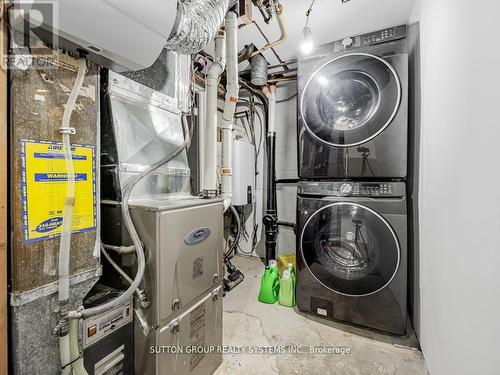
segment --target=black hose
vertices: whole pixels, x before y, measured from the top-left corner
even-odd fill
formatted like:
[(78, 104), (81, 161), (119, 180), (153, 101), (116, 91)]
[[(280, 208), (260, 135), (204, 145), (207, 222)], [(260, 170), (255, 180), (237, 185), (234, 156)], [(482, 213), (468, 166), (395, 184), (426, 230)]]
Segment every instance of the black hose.
[(231, 204), (229, 208), (235, 220), (237, 228), (237, 232), (234, 240), (231, 245), (229, 249), (224, 255), (227, 259), (229, 259), (233, 256), (240, 239), (241, 235), (241, 221), (238, 213), (235, 207)]

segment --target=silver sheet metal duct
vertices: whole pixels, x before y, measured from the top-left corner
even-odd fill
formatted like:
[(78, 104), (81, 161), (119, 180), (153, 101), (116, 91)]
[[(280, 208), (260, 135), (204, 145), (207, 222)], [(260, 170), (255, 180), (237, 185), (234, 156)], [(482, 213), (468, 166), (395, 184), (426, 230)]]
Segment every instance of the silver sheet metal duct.
[[(178, 54), (164, 50), (155, 64), (151, 67), (142, 71), (122, 75), (110, 71), (104, 97), (106, 102), (103, 107), (110, 113), (103, 113), (103, 130), (109, 139), (103, 139), (103, 148), (105, 152), (102, 160), (104, 179), (103, 186), (112, 179), (112, 184), (117, 196), (110, 191), (103, 192), (103, 198), (121, 200), (121, 189), (131, 176), (143, 171), (156, 162), (164, 155), (169, 154), (182, 144), (184, 140), (181, 115), (189, 106), (189, 73), (190, 60), (189, 56)], [(184, 150), (180, 155), (140, 182), (134, 189), (131, 196), (133, 200), (162, 194), (190, 195), (190, 171), (186, 154)]]

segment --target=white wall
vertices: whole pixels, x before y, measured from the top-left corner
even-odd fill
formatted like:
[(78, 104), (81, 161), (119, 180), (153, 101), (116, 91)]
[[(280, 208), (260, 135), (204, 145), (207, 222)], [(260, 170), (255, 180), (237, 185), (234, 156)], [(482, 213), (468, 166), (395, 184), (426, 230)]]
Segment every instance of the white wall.
[(493, 0), (417, 0), (411, 20), (420, 22), (421, 66), (421, 133), (419, 197), (420, 247), (420, 282), (421, 302), (420, 341), (431, 375), (468, 374), (500, 374), (500, 154), (498, 144), (500, 137), (500, 55), (498, 19), (500, 12), (500, 2)]
[[(276, 179), (297, 179), (297, 134), (296, 97), (291, 100), (277, 104), (276, 115)], [(297, 191), (295, 183), (277, 184), (277, 210), (279, 220), (296, 223), (296, 196)], [(278, 255), (294, 254), (296, 247), (296, 239), (292, 228), (280, 226), (278, 234), (278, 242), (277, 251)], [(296, 87), (296, 81), (291, 83), (281, 84), (277, 86), (277, 101), (286, 99), (297, 93)]]

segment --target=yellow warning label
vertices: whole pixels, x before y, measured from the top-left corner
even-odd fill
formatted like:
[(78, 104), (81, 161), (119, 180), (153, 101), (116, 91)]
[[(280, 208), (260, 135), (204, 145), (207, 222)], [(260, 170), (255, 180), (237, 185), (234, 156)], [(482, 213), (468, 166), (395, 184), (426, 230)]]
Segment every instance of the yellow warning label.
[[(24, 242), (33, 242), (52, 238), (60, 235), (62, 228), (67, 179), (66, 166), (62, 143), (21, 139), (22, 187)], [(95, 146), (72, 144), (72, 154), (75, 176), (75, 200), (72, 225), (73, 233), (93, 230), (96, 226), (96, 199)]]

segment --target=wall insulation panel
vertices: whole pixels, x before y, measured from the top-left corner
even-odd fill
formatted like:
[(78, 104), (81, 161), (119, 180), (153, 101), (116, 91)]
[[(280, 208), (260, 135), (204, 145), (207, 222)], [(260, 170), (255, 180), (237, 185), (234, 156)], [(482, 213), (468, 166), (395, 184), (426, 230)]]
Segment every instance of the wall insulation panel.
[[(57, 148), (61, 139), (60, 130), (64, 109), (77, 74), (77, 60), (64, 55), (58, 55), (55, 64), (24, 70), (13, 68), (10, 73), (11, 149), (11, 220), (12, 224), (11, 263), (12, 293), (14, 299), (17, 295), (51, 283), (57, 280), (59, 242), (56, 227), (60, 225), (59, 218), (63, 215), (59, 211), (61, 196), (64, 197), (64, 183), (59, 180), (60, 192), (54, 195), (37, 193), (38, 187), (46, 188), (47, 184), (33, 185), (30, 189), (26, 189), (26, 180), (31, 173), (42, 181), (57, 183), (57, 175), (50, 175), (50, 172), (62, 172), (53, 168), (53, 162), (49, 159), (60, 158), (56, 151), (43, 151)], [(84, 83), (69, 125), (76, 129), (76, 134), (71, 136), (71, 144), (80, 144), (85, 146), (72, 152), (76, 171), (77, 172), (78, 157), (87, 160), (86, 169), (81, 178), (94, 180), (94, 192), (94, 197), (85, 194), (85, 198), (77, 195), (77, 205), (81, 204), (81, 199), (88, 200), (84, 210), (94, 217), (82, 219), (76, 209), (73, 225), (81, 231), (72, 235), (71, 246), (71, 275), (77, 274), (94, 269), (99, 266), (98, 258), (93, 256), (96, 245), (99, 211), (98, 193), (99, 121), (99, 71), (97, 66), (89, 64)], [(33, 223), (26, 227), (28, 218), (34, 222), (37, 212), (48, 210), (46, 223), (42, 220), (33, 231)], [(30, 155), (20, 153), (25, 151), (29, 144), (40, 155), (36, 165), (30, 159)], [(30, 199), (29, 194), (38, 194), (37, 199)], [(78, 227), (79, 219), (86, 222)], [(77, 175), (77, 194), (80, 188)], [(36, 236), (34, 232), (39, 232), (45, 234)], [(32, 169), (23, 175), (23, 170)], [(41, 149), (36, 149), (37, 144), (41, 145)], [(49, 180), (55, 176), (56, 180)], [(53, 213), (50, 208), (53, 204)]]

